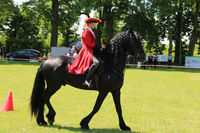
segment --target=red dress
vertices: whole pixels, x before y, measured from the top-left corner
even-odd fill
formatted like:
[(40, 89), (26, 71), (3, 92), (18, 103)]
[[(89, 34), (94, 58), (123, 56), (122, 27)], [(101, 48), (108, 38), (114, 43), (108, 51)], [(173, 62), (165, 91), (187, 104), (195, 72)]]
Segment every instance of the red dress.
[(73, 64), (72, 65), (68, 64), (68, 69), (71, 74), (84, 74), (84, 72), (88, 70), (90, 67), (92, 63), (93, 53), (93, 49), (95, 45), (96, 39), (96, 38), (91, 31), (87, 28), (85, 28), (82, 34), (82, 48), (76, 58)]

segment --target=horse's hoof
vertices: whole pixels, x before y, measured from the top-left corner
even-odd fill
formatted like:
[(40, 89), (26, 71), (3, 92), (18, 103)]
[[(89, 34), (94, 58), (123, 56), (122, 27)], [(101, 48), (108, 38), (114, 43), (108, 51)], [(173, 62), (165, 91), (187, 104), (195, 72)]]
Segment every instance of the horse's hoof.
[(47, 126), (47, 122), (43, 121), (44, 122), (37, 122), (39, 126)]
[(90, 129), (88, 125), (84, 125), (86, 126), (81, 126), (81, 129), (85, 130), (89, 130)]
[(80, 124), (81, 125), (81, 129), (85, 130), (89, 130), (90, 129), (87, 123), (86, 125), (82, 120)]
[(131, 131), (131, 128), (127, 126), (120, 126), (121, 130), (126, 131)]
[(49, 125), (52, 126), (53, 126), (53, 122), (55, 121), (48, 120)]

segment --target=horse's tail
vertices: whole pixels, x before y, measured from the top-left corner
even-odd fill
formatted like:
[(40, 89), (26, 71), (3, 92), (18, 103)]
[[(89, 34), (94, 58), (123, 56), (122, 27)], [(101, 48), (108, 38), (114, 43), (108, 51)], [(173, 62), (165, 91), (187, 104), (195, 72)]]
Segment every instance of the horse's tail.
[(45, 87), (45, 82), (44, 77), (42, 73), (42, 68), (43, 62), (40, 67), (38, 69), (35, 79), (33, 88), (31, 96), (30, 105), (31, 111), (30, 109), (31, 113), (31, 116), (37, 116), (42, 104), (42, 95), (44, 91)]

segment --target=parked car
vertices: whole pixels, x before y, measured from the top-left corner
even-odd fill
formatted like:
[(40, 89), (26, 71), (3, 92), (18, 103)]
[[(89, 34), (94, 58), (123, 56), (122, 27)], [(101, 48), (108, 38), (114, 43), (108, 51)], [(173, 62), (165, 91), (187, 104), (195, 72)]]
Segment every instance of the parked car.
[(42, 56), (42, 53), (40, 51), (32, 49), (22, 49), (24, 50), (20, 50), (15, 52), (11, 52), (6, 55), (6, 57), (10, 60), (14, 60), (14, 58), (19, 59), (19, 58), (22, 59), (33, 59), (38, 58)]

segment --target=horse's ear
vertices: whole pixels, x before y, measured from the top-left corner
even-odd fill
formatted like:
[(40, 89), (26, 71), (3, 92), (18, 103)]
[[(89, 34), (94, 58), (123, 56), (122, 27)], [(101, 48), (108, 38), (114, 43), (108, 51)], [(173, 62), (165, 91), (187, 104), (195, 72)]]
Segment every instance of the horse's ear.
[(128, 32), (129, 33), (133, 34), (133, 29), (129, 29)]
[(134, 35), (135, 37), (134, 32), (132, 29), (129, 29), (128, 32), (129, 33), (131, 38), (135, 38)]

